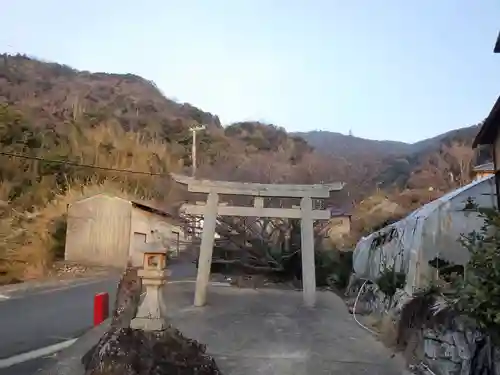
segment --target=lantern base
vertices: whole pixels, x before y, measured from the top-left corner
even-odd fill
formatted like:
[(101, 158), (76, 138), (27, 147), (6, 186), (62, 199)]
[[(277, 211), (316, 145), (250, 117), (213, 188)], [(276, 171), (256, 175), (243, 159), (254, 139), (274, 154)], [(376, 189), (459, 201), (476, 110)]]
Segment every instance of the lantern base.
[(142, 330), (147, 331), (161, 331), (165, 330), (168, 326), (165, 320), (161, 318), (139, 318), (141, 317), (132, 319), (130, 324), (130, 328)]
[(131, 322), (130, 327), (134, 329), (141, 329), (147, 331), (156, 331), (165, 329), (167, 325), (164, 318), (164, 306), (162, 292), (160, 285), (156, 284), (159, 280), (144, 279), (142, 284), (146, 287), (145, 295), (139, 306), (135, 317)]

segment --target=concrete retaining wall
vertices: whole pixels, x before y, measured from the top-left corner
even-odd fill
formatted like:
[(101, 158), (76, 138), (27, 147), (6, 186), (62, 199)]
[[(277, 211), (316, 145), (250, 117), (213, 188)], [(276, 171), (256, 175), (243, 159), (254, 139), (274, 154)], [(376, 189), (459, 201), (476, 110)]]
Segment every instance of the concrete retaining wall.
[[(478, 353), (478, 349), (485, 337), (477, 328), (471, 320), (464, 317), (459, 316), (454, 318), (446, 325), (435, 325), (431, 327), (427, 327), (414, 331), (410, 346), (411, 356), (424, 363), (437, 375), (462, 375), (479, 374), (480, 372), (471, 371), (471, 367), (476, 366), (474, 359)], [(390, 316), (394, 324), (398, 323), (405, 303), (412, 298), (400, 289), (392, 299), (386, 297), (374, 284), (365, 286), (365, 290), (360, 297), (356, 308), (357, 314), (371, 314), (378, 318)], [(500, 375), (500, 349), (493, 349), (493, 359), (495, 366), (495, 375)], [(356, 289), (350, 291), (350, 304), (353, 305), (353, 300), (357, 293), (353, 293)]]

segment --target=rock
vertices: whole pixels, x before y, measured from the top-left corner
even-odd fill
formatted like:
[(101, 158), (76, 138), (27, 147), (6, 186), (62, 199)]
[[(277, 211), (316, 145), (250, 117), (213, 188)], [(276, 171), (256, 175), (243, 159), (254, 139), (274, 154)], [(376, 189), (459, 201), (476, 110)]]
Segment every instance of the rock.
[(115, 308), (112, 315), (111, 326), (110, 330), (101, 338), (99, 342), (82, 357), (82, 364), (86, 367), (93, 361), (97, 361), (96, 357), (103, 350), (103, 346), (107, 345), (114, 336), (118, 335), (118, 330), (129, 327), (131, 321), (135, 316), (139, 305), (142, 288), (142, 283), (140, 278), (137, 273), (138, 269), (129, 265), (124, 272), (119, 282), (115, 302)]
[(138, 268), (130, 266), (128, 266), (119, 282), (115, 303), (115, 309), (112, 316), (112, 320), (111, 324), (112, 328), (128, 328), (132, 319), (135, 317), (139, 305), (142, 289), (142, 283), (141, 279), (138, 275)]
[(495, 370), (494, 375), (500, 375), (500, 348), (495, 348), (493, 357), (495, 365)]
[(460, 375), (461, 371), (461, 364), (452, 362), (450, 361), (440, 360), (442, 361), (435, 361), (432, 366), (432, 370), (433, 370), (435, 374), (444, 375)]
[(426, 328), (427, 329), (423, 329), (423, 337), (426, 339), (437, 341), (439, 341), (439, 336), (436, 331), (432, 329)]
[(440, 341), (441, 341), (450, 345), (454, 345), (456, 344), (456, 340), (455, 336), (456, 332), (455, 333), (451, 331), (444, 331), (439, 335), (440, 337)]
[(480, 331), (476, 330), (466, 330), (464, 334), (465, 334), (465, 337), (469, 345), (475, 345), (477, 341), (482, 339), (483, 335)]
[(442, 342), (440, 346), (440, 350), (439, 357), (448, 361), (455, 363), (461, 364), (462, 360), (459, 356), (456, 346), (452, 344), (449, 344), (445, 342)]
[(454, 332), (453, 334), (452, 332), (453, 341), (456, 347), (458, 355), (462, 360), (469, 360), (469, 362), (472, 358), (472, 353), (470, 345), (467, 341), (464, 333), (460, 332)]
[(118, 285), (115, 307), (112, 317), (110, 328), (101, 338), (97, 344), (82, 357), (82, 363), (85, 369), (85, 375), (195, 375), (216, 375), (220, 372), (213, 358), (205, 354), (205, 347), (194, 340), (186, 338), (176, 329), (170, 326), (165, 331), (149, 332), (129, 328), (131, 320), (136, 316), (142, 289), (142, 284), (136, 268), (129, 266), (125, 271)]
[(436, 341), (427, 339), (425, 340), (424, 341), (424, 352), (426, 357), (432, 360), (438, 359), (439, 355), (439, 347), (440, 343)]
[(470, 375), (471, 373), (471, 364), (470, 360), (464, 360), (463, 362), (462, 360), (460, 375)]
[(186, 338), (176, 329), (170, 326), (165, 331), (155, 332), (148, 332), (126, 328), (111, 331), (103, 337), (100, 349), (85, 366), (85, 375), (208, 375), (217, 375), (221, 374), (213, 358), (205, 353), (206, 347), (193, 340)]

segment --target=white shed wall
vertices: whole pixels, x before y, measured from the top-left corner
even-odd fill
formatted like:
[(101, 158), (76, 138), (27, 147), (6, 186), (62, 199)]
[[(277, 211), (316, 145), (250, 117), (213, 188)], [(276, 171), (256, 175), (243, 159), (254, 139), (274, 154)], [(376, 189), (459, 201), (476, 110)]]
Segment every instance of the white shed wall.
[(121, 267), (127, 264), (130, 234), (131, 203), (120, 198), (103, 195), (97, 195), (72, 203), (68, 208), (65, 259), (69, 261), (90, 264)]

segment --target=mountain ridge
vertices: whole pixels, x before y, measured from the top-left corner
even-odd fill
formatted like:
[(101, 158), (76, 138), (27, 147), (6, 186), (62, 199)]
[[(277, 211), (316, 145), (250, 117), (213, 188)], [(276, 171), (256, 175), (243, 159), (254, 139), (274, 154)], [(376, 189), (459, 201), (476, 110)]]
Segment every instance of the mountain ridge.
[[(218, 116), (188, 103), (179, 103), (166, 96), (153, 81), (131, 74), (123, 74), (81, 71), (56, 63), (39, 61), (22, 55), (13, 56), (5, 54), (0, 56), (0, 102), (20, 112), (37, 129), (55, 130), (60, 135), (68, 131), (68, 124), (75, 124), (83, 130), (111, 121), (118, 123), (124, 130), (137, 133), (149, 139), (168, 143), (172, 153), (181, 158), (185, 166), (190, 165), (191, 137), (190, 126), (197, 124), (207, 124), (207, 130), (198, 136), (200, 172), (209, 177), (251, 179), (271, 181), (309, 181), (335, 179), (343, 179), (362, 196), (378, 186), (407, 188), (411, 178), (426, 168), (436, 169), (433, 173), (437, 185), (444, 189), (450, 187), (445, 181), (451, 169), (457, 170), (457, 163), (444, 151), (453, 145), (468, 148), (477, 130), (477, 126), (461, 128), (410, 144), (396, 141), (377, 141), (328, 131), (287, 132), (284, 128), (255, 121), (244, 121), (222, 126)], [(257, 163), (271, 163), (274, 169), (265, 171)], [(239, 174), (233, 172), (241, 169), (243, 164), (249, 169)]]
[(368, 145), (372, 145), (371, 151), (385, 153), (389, 155), (411, 154), (419, 152), (429, 147), (435, 146), (436, 143), (446, 141), (451, 138), (459, 139), (464, 142), (477, 134), (480, 125), (474, 125), (457, 128), (440, 134), (411, 143), (401, 141), (387, 140), (376, 140), (325, 130), (316, 130), (304, 132), (290, 132), (289, 134), (301, 137), (307, 141), (310, 145), (321, 152), (338, 154), (336, 153), (340, 152), (331, 145), (339, 145), (341, 150), (349, 152), (358, 151), (358, 147), (352, 148), (354, 144), (364, 151), (366, 151), (364, 146)]
[(171, 172), (190, 174), (192, 138), (190, 127), (205, 123), (207, 129), (197, 134), (197, 176), (217, 180), (269, 183), (307, 184), (341, 181), (348, 185), (333, 196), (325, 203), (336, 208), (354, 206), (352, 239), (395, 217), (393, 211), (371, 216), (372, 208), (385, 201), (399, 206), (398, 215), (408, 212), (469, 181), (474, 155), (470, 145), (478, 127), (463, 128), (427, 139), (410, 146), (401, 142), (368, 140), (355, 137), (317, 132), (307, 133), (290, 133), (281, 127), (256, 121), (242, 121), (223, 127), (218, 116), (188, 103), (179, 103), (168, 98), (152, 81), (130, 74), (96, 73), (80, 71), (61, 64), (38, 61), (22, 55), (11, 56), (3, 53), (0, 57), (0, 148), (4, 153), (0, 158), (0, 230), (0, 283), (23, 280), (43, 273), (51, 262), (64, 251), (65, 216), (68, 204), (83, 197), (104, 192), (129, 199), (149, 200), (169, 208), (187, 199), (185, 192), (179, 191), (168, 177)]

